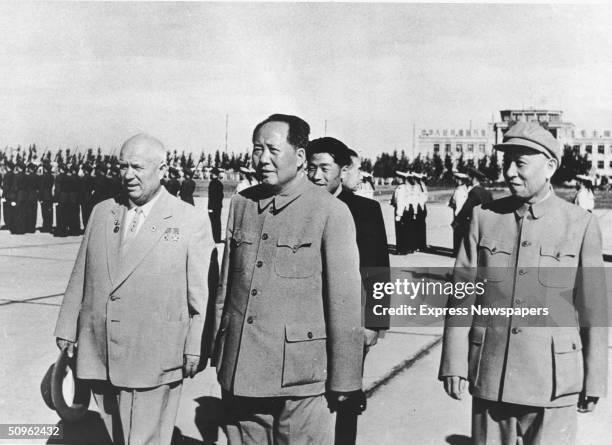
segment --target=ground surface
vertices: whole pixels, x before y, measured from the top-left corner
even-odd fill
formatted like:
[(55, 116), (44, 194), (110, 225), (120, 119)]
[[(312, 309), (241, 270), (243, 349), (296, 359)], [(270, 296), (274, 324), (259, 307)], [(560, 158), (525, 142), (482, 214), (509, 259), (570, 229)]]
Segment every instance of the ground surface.
[[(14, 236), (0, 230), (0, 379), (0, 423), (58, 423), (59, 417), (42, 402), (39, 386), (42, 377), (58, 355), (52, 334), (59, 307), (80, 241), (80, 237), (58, 238), (45, 234)], [(366, 361), (364, 383), (369, 392), (368, 410), (360, 417), (358, 443), (363, 445), (430, 444), (466, 444), (470, 433), (470, 400), (458, 402), (447, 397), (437, 379), (441, 328), (393, 328), (381, 342), (371, 350)], [(225, 443), (224, 436), (215, 425), (219, 410), (219, 390), (212, 370), (208, 369), (185, 383), (177, 421), (184, 443)], [(452, 266), (453, 260), (443, 252), (451, 246), (450, 211), (445, 205), (433, 204), (429, 207), (428, 240), (433, 252), (391, 257), (392, 267), (421, 267)], [(612, 432), (612, 406), (609, 400), (602, 400), (594, 414), (579, 416), (579, 445), (610, 443)], [(61, 443), (108, 444), (94, 403), (85, 422), (75, 425), (65, 424), (65, 440)], [(612, 255), (612, 211), (596, 211), (604, 236), (604, 251)], [(383, 197), (382, 203), (390, 245), (395, 244), (392, 209)], [(0, 443), (45, 443), (45, 441), (20, 441), (0, 440)], [(195, 205), (204, 212), (206, 208), (205, 199), (198, 198)]]

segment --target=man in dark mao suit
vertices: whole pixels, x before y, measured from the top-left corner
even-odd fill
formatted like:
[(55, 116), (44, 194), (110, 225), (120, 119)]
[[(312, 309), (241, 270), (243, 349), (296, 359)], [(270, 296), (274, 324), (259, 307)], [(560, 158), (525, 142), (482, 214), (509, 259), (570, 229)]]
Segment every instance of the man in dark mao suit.
[[(375, 345), (381, 332), (389, 328), (389, 317), (375, 317), (372, 313), (372, 307), (376, 304), (388, 307), (389, 299), (375, 300), (367, 290), (371, 290), (373, 281), (387, 282), (389, 278), (389, 260), (386, 233), (381, 208), (377, 201), (356, 195), (344, 185), (355, 187), (361, 182), (358, 171), (358, 155), (339, 140), (331, 137), (323, 137), (310, 142), (307, 151), (308, 165), (307, 169), (309, 178), (314, 184), (322, 187), (346, 204), (350, 211), (355, 224), (361, 276), (366, 292), (363, 308), (365, 333), (364, 356), (370, 346)], [(338, 411), (336, 422), (336, 445), (355, 444), (357, 428), (357, 413)]]
[(216, 168), (213, 168), (211, 172), (211, 179), (209, 183), (208, 196), (208, 211), (212, 229), (213, 236), (215, 243), (221, 243), (221, 214), (224, 194), (223, 191), (223, 185), (219, 178), (220, 171)]
[(516, 123), (495, 148), (504, 152), (504, 175), (512, 195), (475, 208), (472, 215), (468, 234), (463, 239), (455, 265), (455, 280), (461, 282), (482, 281), (485, 285), (483, 294), (463, 299), (451, 297), (449, 306), (468, 309), (473, 305), (501, 310), (540, 309), (540, 313), (527, 316), (484, 315), (467, 310), (467, 316), (449, 316), (446, 320), (439, 377), (451, 398), (462, 399), (468, 383), (473, 398), (472, 415), (473, 444), (515, 445), (520, 436), (524, 445), (574, 445), (576, 436), (576, 404), (582, 412), (592, 412), (599, 398), (606, 395), (608, 354), (607, 295), (602, 255), (601, 233), (595, 216), (556, 196), (549, 182), (560, 162), (561, 152), (559, 144), (552, 134), (535, 122)]
[(186, 376), (192, 377), (198, 368), (207, 296), (207, 266), (213, 246), (208, 225), (193, 207), (168, 194), (160, 183), (165, 167), (165, 148), (158, 140), (146, 135), (135, 135), (122, 145), (119, 160), (122, 182), (127, 195), (126, 202), (119, 202), (112, 198), (99, 203), (93, 209), (61, 307), (55, 331), (58, 346), (71, 356), (77, 343), (76, 373), (78, 378), (92, 380), (93, 392), (103, 420), (115, 444), (170, 444), (180, 397), (182, 379)]
[(286, 115), (273, 115), (255, 127), (253, 135), (253, 164), (262, 183), (233, 196), (230, 206), (219, 291), (217, 295), (215, 321), (216, 343), (213, 355), (226, 409), (226, 429), (229, 444), (265, 445), (310, 444), (331, 445), (334, 439), (332, 410), (339, 406), (362, 407), (365, 399), (361, 390), (362, 358), (364, 337), (360, 322), (360, 282), (354, 224), (348, 208), (325, 190), (310, 183), (304, 174), (306, 146), (308, 142), (309, 125), (300, 118)]

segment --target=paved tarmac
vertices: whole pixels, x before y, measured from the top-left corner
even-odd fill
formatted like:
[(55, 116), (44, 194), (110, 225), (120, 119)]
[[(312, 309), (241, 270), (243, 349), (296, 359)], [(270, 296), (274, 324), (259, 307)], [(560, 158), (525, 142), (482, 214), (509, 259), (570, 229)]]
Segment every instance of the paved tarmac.
[[(11, 235), (6, 231), (0, 231), (0, 355), (0, 423), (53, 424), (60, 422), (57, 414), (46, 406), (41, 398), (39, 385), (43, 376), (58, 354), (52, 334), (59, 307), (80, 241), (80, 237), (54, 238), (47, 234)], [(470, 397), (460, 402), (448, 398), (437, 380), (441, 327), (416, 328), (394, 328), (368, 353), (364, 373), (364, 385), (368, 394), (368, 409), (360, 418), (358, 444), (443, 444), (460, 445), (469, 443), (470, 427)], [(207, 369), (191, 380), (185, 382), (176, 425), (182, 436), (181, 444), (226, 444), (223, 434), (217, 427), (220, 392), (212, 369)], [(433, 204), (429, 206), (428, 239), (432, 253), (419, 253), (403, 256), (391, 255), (391, 265), (397, 267), (452, 267), (454, 259), (444, 253), (452, 245), (452, 235), (449, 227), (451, 212), (446, 206)], [(603, 399), (593, 414), (579, 416), (579, 445), (610, 443), (612, 434), (612, 410), (610, 401)], [(55, 443), (84, 444), (109, 444), (93, 401), (86, 420), (78, 424), (63, 424), (65, 439)], [(604, 234), (604, 251), (612, 255), (612, 210), (596, 211)], [(390, 245), (394, 244), (393, 213), (387, 201), (382, 205)], [(47, 443), (43, 440), (28, 441), (0, 440), (0, 443)], [(206, 200), (198, 197), (195, 204), (205, 213)]]

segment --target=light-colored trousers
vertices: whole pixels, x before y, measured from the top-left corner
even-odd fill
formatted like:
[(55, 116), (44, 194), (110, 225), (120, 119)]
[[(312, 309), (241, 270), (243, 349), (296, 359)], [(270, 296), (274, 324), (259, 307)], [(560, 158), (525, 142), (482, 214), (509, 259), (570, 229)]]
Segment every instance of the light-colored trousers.
[[(474, 397), (472, 403), (472, 439), (474, 445), (515, 445), (519, 443), (526, 445), (571, 445), (575, 444), (577, 422), (576, 405), (554, 408), (537, 407), (490, 401)], [(520, 437), (523, 442), (517, 442)]]
[(182, 386), (182, 381), (151, 388), (142, 389), (118, 388), (107, 382), (99, 382), (93, 385), (92, 392), (100, 411), (100, 415), (112, 440), (114, 445), (170, 445), (176, 418)]
[(224, 427), (228, 440), (228, 445), (334, 445), (334, 416), (329, 409), (324, 395), (291, 398), (283, 397), (259, 398), (237, 397), (225, 392), (222, 397), (225, 410), (225, 417)]

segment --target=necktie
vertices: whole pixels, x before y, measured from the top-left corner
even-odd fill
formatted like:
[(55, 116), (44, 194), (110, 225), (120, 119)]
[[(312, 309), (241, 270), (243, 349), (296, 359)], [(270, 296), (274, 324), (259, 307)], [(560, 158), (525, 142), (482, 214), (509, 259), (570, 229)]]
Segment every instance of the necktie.
[(123, 248), (130, 243), (137, 235), (139, 226), (144, 215), (142, 209), (139, 207), (137, 207), (132, 221), (125, 234), (123, 245)]

